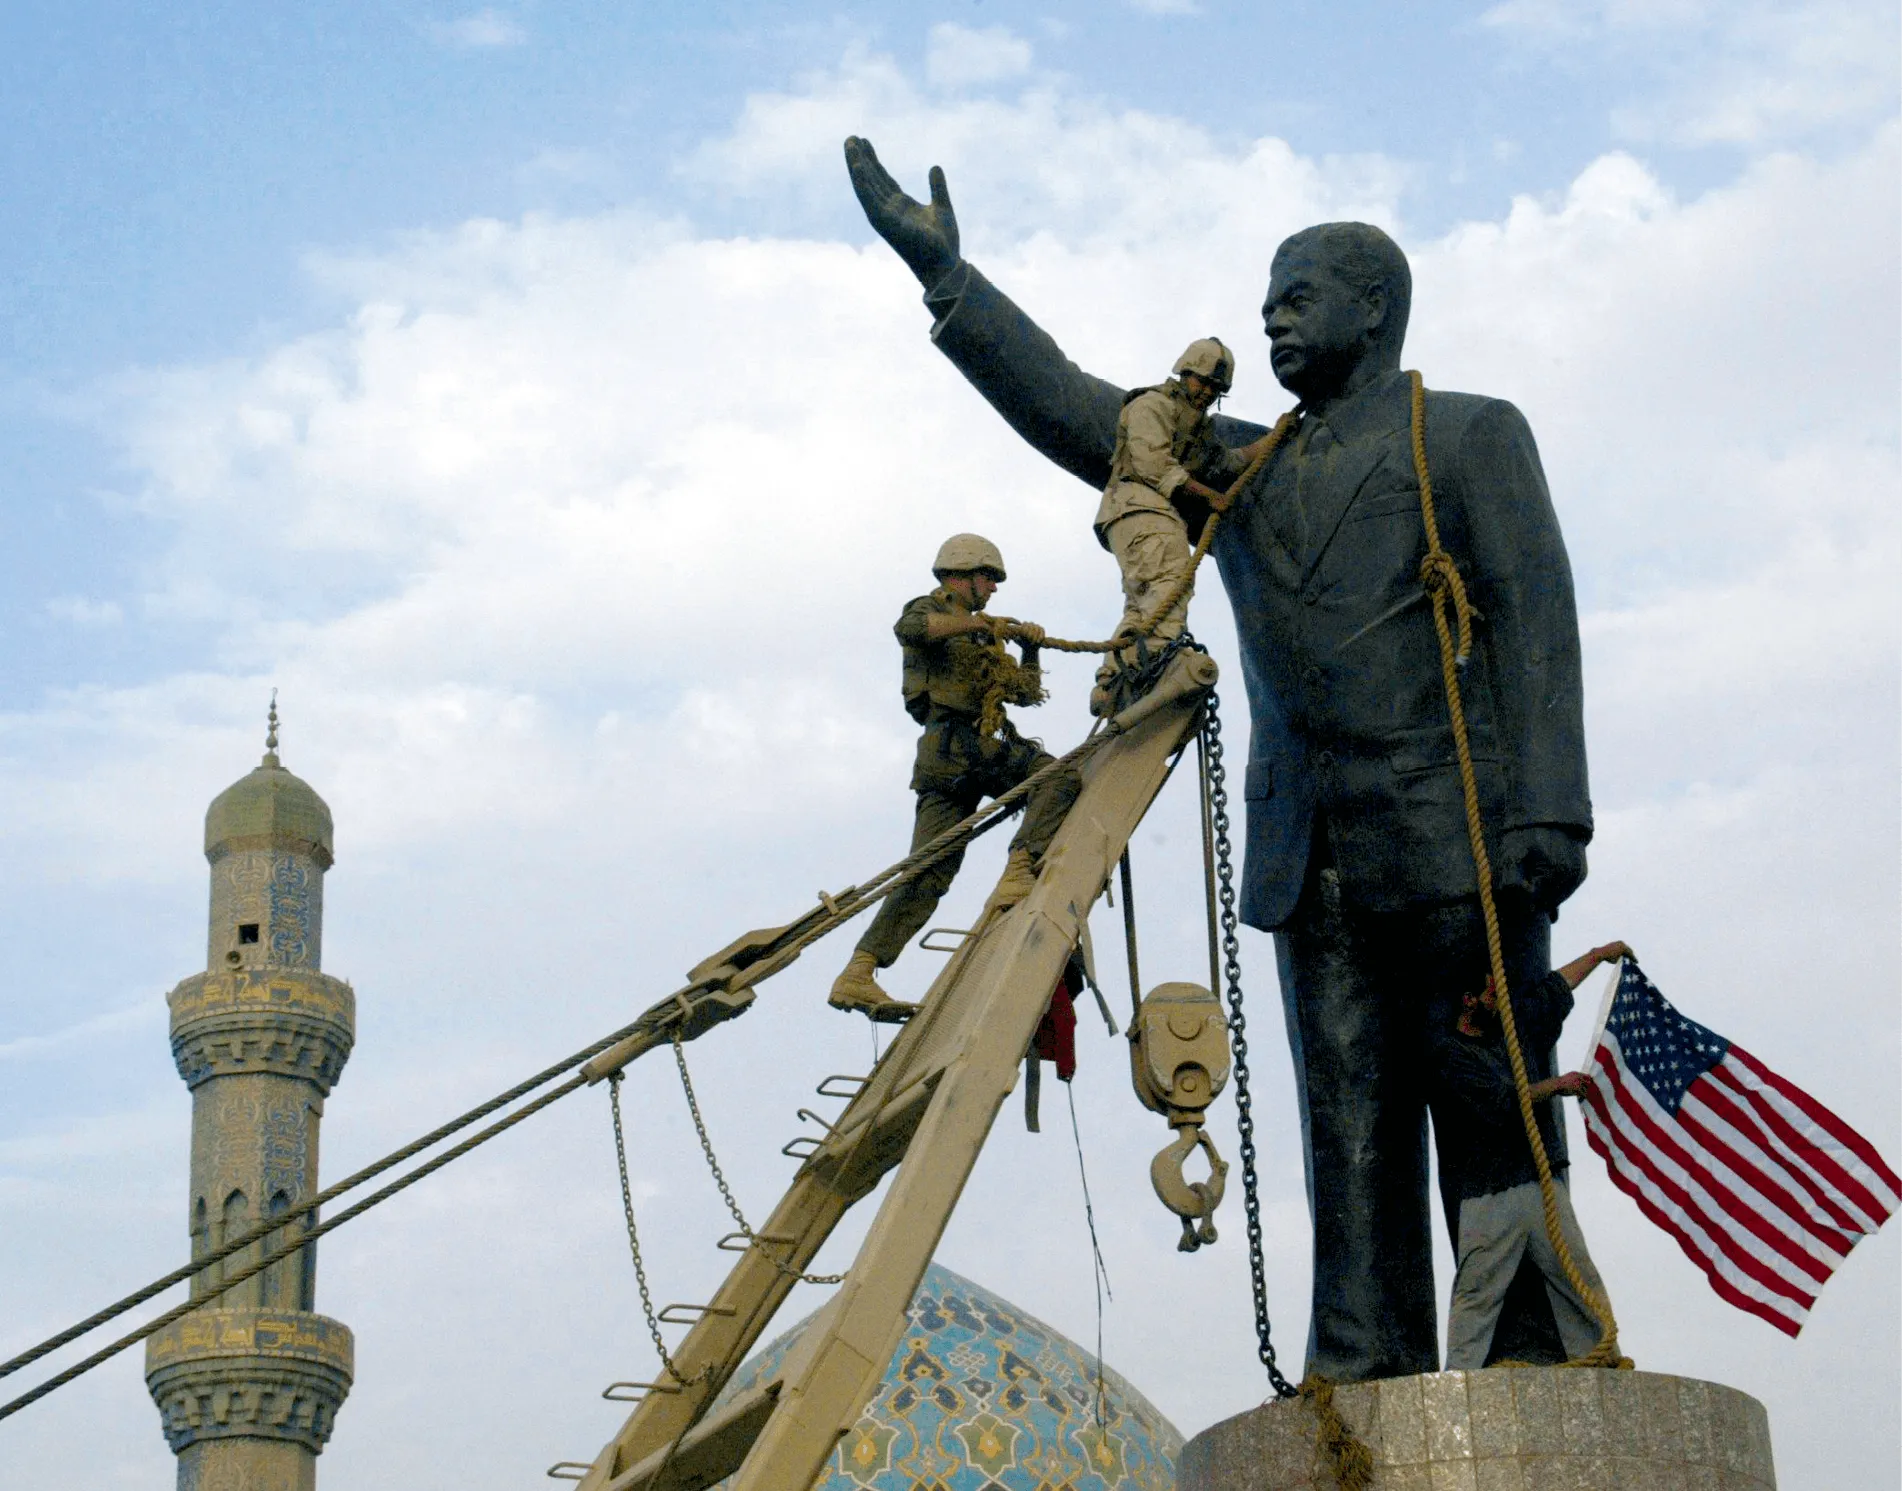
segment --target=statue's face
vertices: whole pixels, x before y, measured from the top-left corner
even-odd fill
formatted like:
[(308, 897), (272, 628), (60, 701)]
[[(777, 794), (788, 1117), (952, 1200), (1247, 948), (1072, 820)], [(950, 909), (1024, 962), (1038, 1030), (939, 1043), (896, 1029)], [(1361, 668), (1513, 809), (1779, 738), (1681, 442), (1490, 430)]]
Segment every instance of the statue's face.
[(1382, 321), (1384, 296), (1354, 289), (1334, 273), (1326, 261), (1309, 249), (1279, 252), (1273, 265), (1271, 283), (1262, 310), (1264, 330), (1271, 343), (1271, 364), (1278, 381), (1289, 391), (1310, 402), (1337, 392), (1373, 345), (1372, 335)]

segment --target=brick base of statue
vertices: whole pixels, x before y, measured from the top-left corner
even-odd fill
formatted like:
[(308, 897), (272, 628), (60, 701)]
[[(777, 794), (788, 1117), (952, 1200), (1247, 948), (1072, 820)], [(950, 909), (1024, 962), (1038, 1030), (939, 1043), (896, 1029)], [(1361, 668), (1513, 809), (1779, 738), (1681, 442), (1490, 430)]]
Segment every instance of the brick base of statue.
[[(1343, 1386), (1334, 1395), (1341, 1416), (1373, 1453), (1373, 1491), (1538, 1491), (1553, 1486), (1584, 1491), (1772, 1491), (1776, 1485), (1766, 1411), (1754, 1398), (1721, 1385), (1663, 1374), (1535, 1367), (1440, 1373)], [(1337, 1482), (1316, 1449), (1316, 1416), (1311, 1404), (1298, 1399), (1270, 1403), (1219, 1423), (1188, 1441), (1178, 1461), (1178, 1491), (1332, 1491)]]

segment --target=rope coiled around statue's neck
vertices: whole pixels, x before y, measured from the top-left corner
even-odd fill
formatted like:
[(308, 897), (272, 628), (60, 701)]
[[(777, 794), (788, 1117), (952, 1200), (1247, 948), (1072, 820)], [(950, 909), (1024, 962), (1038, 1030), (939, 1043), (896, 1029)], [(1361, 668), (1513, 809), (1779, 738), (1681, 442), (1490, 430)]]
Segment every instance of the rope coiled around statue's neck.
[(1427, 547), (1419, 575), (1430, 602), (1439, 643), (1443, 680), (1457, 755), (1466, 818), (1484, 924), (1491, 975), (1521, 1116), (1538, 1175), (1546, 1232), (1566, 1278), (1597, 1320), (1602, 1334), (1592, 1350), (1564, 1365), (1631, 1368), (1632, 1362), (1619, 1352), (1616, 1322), (1608, 1299), (1586, 1282), (1578, 1268), (1560, 1222), (1555, 1182), (1530, 1093), (1530, 1084), (1512, 1010), (1504, 963), (1502, 941), (1459, 677), (1471, 650), (1473, 609), (1457, 566), (1440, 542), (1425, 442), (1425, 391), (1419, 372), (1408, 372), (1411, 396), (1411, 441)]

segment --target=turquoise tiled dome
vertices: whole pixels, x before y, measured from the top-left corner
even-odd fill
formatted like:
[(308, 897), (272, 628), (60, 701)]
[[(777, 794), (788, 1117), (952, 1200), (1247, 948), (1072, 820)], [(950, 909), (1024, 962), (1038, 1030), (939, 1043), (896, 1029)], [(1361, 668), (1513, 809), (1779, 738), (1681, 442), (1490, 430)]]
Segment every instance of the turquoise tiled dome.
[[(1173, 1491), (1182, 1436), (1154, 1406), (1117, 1374), (1104, 1368), (1100, 1413), (1094, 1355), (1018, 1307), (944, 1267), (932, 1264), (909, 1306), (907, 1327), (879, 1390), (856, 1426), (842, 1440), (814, 1491)], [(748, 1359), (721, 1396), (729, 1399), (773, 1375), (813, 1317), (809, 1317)]]

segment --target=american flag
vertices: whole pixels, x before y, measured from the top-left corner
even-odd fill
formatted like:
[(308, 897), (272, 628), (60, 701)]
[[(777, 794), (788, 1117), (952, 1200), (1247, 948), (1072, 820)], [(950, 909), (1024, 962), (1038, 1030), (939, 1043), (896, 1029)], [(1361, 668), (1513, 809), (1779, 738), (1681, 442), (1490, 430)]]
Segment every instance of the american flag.
[(1590, 1080), (1583, 1098), (1588, 1139), (1617, 1183), (1651, 1220), (1673, 1236), (1721, 1298), (1796, 1336), (1822, 1286), (1860, 1238), (1876, 1232), (1902, 1201), (1902, 1183), (1869, 1142), (1821, 1104), (1733, 1043), (1680, 1014), (1627, 959), (1612, 984), (1586, 1074)]

